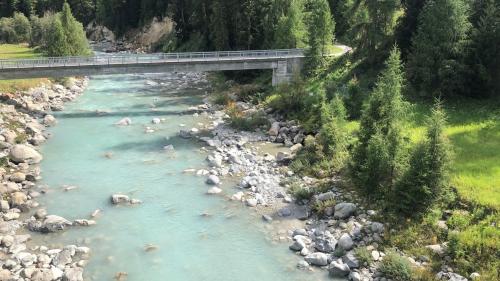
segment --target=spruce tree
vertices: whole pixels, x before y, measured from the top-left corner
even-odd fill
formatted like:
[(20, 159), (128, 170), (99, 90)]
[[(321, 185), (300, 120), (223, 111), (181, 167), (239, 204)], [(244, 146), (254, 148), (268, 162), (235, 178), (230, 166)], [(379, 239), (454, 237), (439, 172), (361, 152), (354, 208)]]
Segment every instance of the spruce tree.
[(405, 151), (405, 142), (403, 136), (404, 120), (406, 109), (406, 103), (403, 99), (402, 94), (404, 83), (403, 69), (399, 51), (395, 46), (386, 62), (386, 67), (382, 72), (372, 93), (362, 113), (360, 128), (358, 135), (358, 144), (354, 152), (353, 161), (351, 165), (352, 179), (358, 186), (368, 192), (392, 187), (404, 167)]
[(329, 163), (330, 172), (337, 172), (343, 168), (348, 157), (348, 139), (347, 122), (346, 118), (347, 114), (345, 107), (341, 98), (337, 95), (328, 103), (323, 103), (321, 110), (321, 118), (322, 124), (319, 135), (319, 139), (322, 146), (324, 155)]
[(220, 0), (214, 0), (211, 6), (210, 31), (211, 35), (211, 41), (215, 49), (219, 51), (224, 50), (229, 50), (229, 45), (228, 36), (229, 36), (227, 27), (226, 22), (226, 14), (225, 9), (224, 2)]
[(304, 4), (302, 0), (291, 0), (289, 6), (288, 11), (286, 15), (283, 15), (279, 18), (275, 33), (275, 48), (283, 49), (290, 48), (301, 48), (305, 46), (305, 41), (306, 29), (304, 21)]
[(448, 94), (461, 91), (464, 87), (463, 82), (463, 75), (467, 70), (464, 60), (468, 37), (471, 25), (468, 19), (468, 4), (463, 0), (429, 0), (424, 7), (419, 17), (419, 25), (417, 33), (413, 38), (412, 43), (412, 49), (408, 63), (408, 77), (412, 84), (415, 90), (424, 96), (431, 96), (439, 93)]
[(476, 97), (488, 97), (496, 94), (500, 97), (500, 47), (500, 5), (493, 0), (484, 0), (475, 13), (477, 17), (477, 22), (475, 22), (471, 37), (471, 48), (469, 54), (468, 63), (471, 68), (468, 84), (470, 90), (470, 94)]
[(323, 61), (323, 55), (328, 54), (328, 48), (333, 44), (335, 23), (330, 12), (329, 3), (325, 0), (311, 0), (309, 7), (308, 30), (308, 42), (309, 48), (307, 54), (307, 58), (306, 65), (308, 72), (314, 72), (316, 68), (322, 65)]
[(409, 216), (417, 216), (422, 214), (435, 202), (440, 198), (447, 183), (447, 179), (450, 160), (450, 144), (444, 133), (446, 122), (446, 117), (439, 101), (437, 101), (427, 121), (427, 132), (425, 140), (418, 145), (413, 152), (410, 163), (410, 167), (395, 188), (393, 204), (391, 204), (397, 212), (401, 212)]

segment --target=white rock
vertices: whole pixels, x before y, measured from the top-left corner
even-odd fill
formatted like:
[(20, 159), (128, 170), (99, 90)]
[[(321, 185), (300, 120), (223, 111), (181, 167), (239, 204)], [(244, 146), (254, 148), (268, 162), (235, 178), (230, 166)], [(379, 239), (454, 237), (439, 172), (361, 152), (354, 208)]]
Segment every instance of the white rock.
[(210, 188), (207, 192), (207, 194), (212, 195), (218, 194), (222, 192), (222, 189), (221, 189), (217, 187), (214, 187)]
[(304, 258), (309, 264), (319, 266), (324, 266), (328, 265), (328, 257), (326, 254), (318, 252), (310, 254)]
[(40, 162), (43, 158), (41, 154), (39, 153), (34, 149), (26, 145), (25, 145), (17, 144), (19, 145), (14, 145), (11, 149), (9, 153), (9, 157), (13, 162), (20, 163), (29, 163), (36, 164)]
[(117, 122), (116, 125), (121, 126), (128, 126), (132, 124), (132, 120), (130, 118), (126, 117), (127, 118), (124, 118)]

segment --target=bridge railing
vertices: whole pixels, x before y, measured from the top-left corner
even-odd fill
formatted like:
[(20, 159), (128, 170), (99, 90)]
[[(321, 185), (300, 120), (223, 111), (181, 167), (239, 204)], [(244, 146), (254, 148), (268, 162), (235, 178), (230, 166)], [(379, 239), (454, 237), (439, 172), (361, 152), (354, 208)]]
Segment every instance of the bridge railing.
[(300, 49), (282, 49), (280, 50), (262, 50), (240, 51), (199, 52), (177, 53), (132, 54), (120, 55), (109, 55), (85, 57), (54, 57), (21, 59), (6, 59), (0, 60), (0, 69), (18, 69), (52, 67), (106, 65), (146, 64), (176, 62), (199, 62), (220, 61), (266, 59), (264, 58), (274, 59), (304, 57), (304, 50)]

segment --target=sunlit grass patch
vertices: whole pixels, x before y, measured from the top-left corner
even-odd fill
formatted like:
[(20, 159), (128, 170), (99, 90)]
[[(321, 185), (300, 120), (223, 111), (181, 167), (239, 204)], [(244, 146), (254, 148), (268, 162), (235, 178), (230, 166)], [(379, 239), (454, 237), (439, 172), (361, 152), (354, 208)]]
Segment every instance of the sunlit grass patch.
[[(0, 44), (0, 59), (15, 59), (32, 58), (39, 57), (41, 53), (37, 53), (35, 49), (29, 48), (27, 44)], [(39, 85), (44, 82), (47, 82), (48, 79), (42, 78), (40, 79), (30, 79), (8, 80), (0, 80), (0, 92), (13, 92), (25, 90)]]

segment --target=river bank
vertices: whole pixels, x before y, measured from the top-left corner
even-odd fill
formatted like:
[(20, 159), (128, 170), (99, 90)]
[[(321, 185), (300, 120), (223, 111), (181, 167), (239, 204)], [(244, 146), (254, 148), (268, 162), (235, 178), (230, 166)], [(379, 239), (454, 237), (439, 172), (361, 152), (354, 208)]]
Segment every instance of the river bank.
[(49, 215), (45, 210), (40, 208), (37, 199), (45, 191), (35, 183), (41, 179), (39, 164), (43, 158), (37, 148), (51, 137), (46, 128), (57, 125), (57, 120), (49, 113), (63, 110), (65, 103), (73, 100), (82, 94), (88, 82), (87, 78), (76, 79), (70, 78), (65, 81), (66, 86), (55, 83), (44, 85), (21, 93), (11, 94), (4, 93), (0, 95), (0, 150), (1, 207), (2, 215), (0, 223), (2, 266), (0, 273), (0, 280), (82, 280), (83, 269), (88, 258), (89, 248), (70, 245), (63, 248), (53, 249), (41, 245), (28, 248), (26, 243), (31, 239), (31, 235), (24, 230), (25, 226), (31, 230), (50, 232), (60, 230), (73, 225), (79, 225), (76, 221), (74, 223), (56, 215)]

